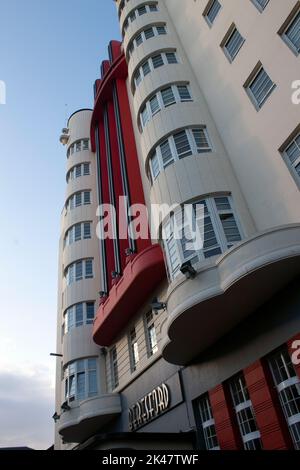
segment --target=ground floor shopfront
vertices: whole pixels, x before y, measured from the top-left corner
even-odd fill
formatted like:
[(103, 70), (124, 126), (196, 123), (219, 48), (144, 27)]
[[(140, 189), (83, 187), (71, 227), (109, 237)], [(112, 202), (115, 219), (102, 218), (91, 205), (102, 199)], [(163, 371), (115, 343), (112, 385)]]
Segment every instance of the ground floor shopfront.
[(216, 344), (187, 366), (181, 367), (169, 364), (161, 357), (121, 391), (122, 413), (110, 423), (75, 449), (110, 449), (119, 448), (142, 449), (220, 449), (225, 450), (256, 449), (275, 450), (300, 448), (300, 353), (300, 303), (299, 280), (296, 280)]

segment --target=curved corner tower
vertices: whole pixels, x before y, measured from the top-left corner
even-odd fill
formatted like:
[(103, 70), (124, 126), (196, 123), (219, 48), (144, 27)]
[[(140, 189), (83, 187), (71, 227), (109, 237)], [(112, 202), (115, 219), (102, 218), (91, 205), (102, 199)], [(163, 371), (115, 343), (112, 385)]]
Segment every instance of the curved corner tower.
[(111, 418), (114, 414), (120, 411), (120, 396), (106, 394), (105, 373), (105, 360), (100, 348), (92, 341), (92, 330), (95, 313), (99, 302), (99, 292), (101, 283), (99, 242), (96, 233), (97, 186), (95, 157), (90, 148), (90, 130), (92, 111), (84, 108), (72, 114), (60, 138), (61, 143), (66, 146), (67, 167), (66, 172), (66, 195), (61, 217), (61, 228), (59, 262), (58, 309), (57, 334), (57, 353), (62, 356), (57, 358), (56, 397), (56, 449), (70, 447), (88, 437)]

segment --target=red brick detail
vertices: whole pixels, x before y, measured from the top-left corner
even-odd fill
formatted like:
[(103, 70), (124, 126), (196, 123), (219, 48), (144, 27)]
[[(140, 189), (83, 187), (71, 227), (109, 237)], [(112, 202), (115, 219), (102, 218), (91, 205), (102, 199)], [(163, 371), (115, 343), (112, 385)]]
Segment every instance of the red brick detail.
[(268, 366), (259, 360), (244, 370), (245, 379), (254, 410), (257, 424), (261, 434), (262, 445), (264, 450), (280, 450), (292, 448), (292, 445), (285, 420), (282, 413), (276, 391), (274, 387), (271, 375), (267, 367)]
[(226, 390), (223, 385), (219, 385), (214, 389), (209, 392), (209, 396), (213, 415), (215, 421), (216, 431), (220, 447), (223, 450), (236, 450), (242, 448), (242, 443), (234, 416), (234, 410), (230, 405)]
[[(298, 334), (288, 341), (287, 345), (288, 347), (289, 353), (293, 361), (294, 366), (298, 376), (300, 377), (300, 333), (298, 333)], [(299, 353), (296, 352), (299, 351)]]

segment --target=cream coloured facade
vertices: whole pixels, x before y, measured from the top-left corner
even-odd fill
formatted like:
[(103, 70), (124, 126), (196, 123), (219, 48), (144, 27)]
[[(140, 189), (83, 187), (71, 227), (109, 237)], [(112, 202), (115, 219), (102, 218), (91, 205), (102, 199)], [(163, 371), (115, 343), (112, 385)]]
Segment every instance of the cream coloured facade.
[[(118, 122), (118, 105), (125, 105), (115, 87), (120, 78), (114, 70), (121, 66), (120, 57), (110, 57), (110, 66), (104, 61), (101, 79), (96, 82), (94, 122), (96, 154), (89, 152), (77, 161), (75, 153), (69, 156), (67, 172), (77, 163), (91, 163), (91, 175), (69, 181), (66, 202), (78, 191), (91, 191), (91, 204), (78, 207), (63, 215), (60, 265), (64, 270), (79, 260), (95, 259), (93, 280), (85, 279), (68, 286), (60, 271), (58, 337), (65, 369), (73, 360), (95, 357), (97, 361), (97, 396), (70, 404), (71, 409), (60, 413), (66, 382), (57, 374), (57, 430), (69, 442), (76, 442), (80, 448), (115, 448), (115, 433), (122, 433), (122, 447), (153, 448), (163, 434), (171, 433), (175, 449), (174, 434), (197, 435), (196, 449), (267, 449), (300, 448), (300, 412), (287, 416), (283, 397), (274, 398), (274, 385), (281, 391), (299, 384), (299, 367), (291, 363), (293, 338), (299, 338), (300, 327), (298, 286), (300, 269), (300, 106), (292, 102), (293, 82), (300, 80), (299, 47), (300, 1), (294, 0), (116, 0), (123, 43), (121, 47), (129, 70), (124, 73), (140, 173), (146, 205), (150, 212), (152, 204), (165, 205), (162, 221), (150, 242), (161, 244), (167, 275), (144, 297), (140, 294), (151, 277), (145, 267), (144, 282), (140, 282), (129, 257), (122, 272), (114, 274), (114, 280), (98, 309), (99, 294), (110, 258), (94, 237), (63, 247), (63, 234), (75, 224), (91, 219), (95, 233), (97, 203), (101, 199), (95, 176), (100, 171), (95, 161), (99, 159), (104, 182), (106, 166), (112, 165), (108, 172), (109, 198), (114, 198), (118, 190), (116, 150), (113, 146), (112, 114), (107, 83), (112, 80), (114, 113)], [(193, 205), (193, 220), (198, 224), (198, 204), (204, 208), (204, 246), (200, 249), (187, 249), (184, 239), (176, 242), (174, 224), (178, 211), (170, 218), (166, 206)], [(61, 338), (62, 314), (77, 302), (96, 301), (94, 330), (90, 324), (74, 328)], [(169, 410), (149, 420), (149, 410), (142, 409), (140, 403), (162, 384), (168, 387), (171, 397)], [(91, 113), (83, 110), (69, 119), (68, 147), (78, 140), (88, 138)], [(250, 410), (253, 433), (246, 432), (242, 418), (232, 419), (233, 383), (239, 383), (246, 401), (237, 404), (237, 409)], [(119, 155), (123, 159), (121, 124), (117, 122)], [(279, 368), (288, 370), (288, 377), (277, 377), (274, 365), (275, 357)], [(132, 409), (137, 410), (134, 432), (130, 422)], [(135, 310), (131, 307), (136, 297), (144, 299)], [(129, 250), (134, 262), (144, 254)], [(134, 155), (127, 151), (127, 173)], [(103, 111), (105, 117), (102, 131), (98, 121)], [(120, 248), (117, 241), (112, 250), (115, 255)], [(153, 300), (158, 301), (159, 309), (153, 309)], [(131, 317), (124, 327), (123, 316)], [(99, 331), (106, 347), (97, 338)], [(263, 414), (268, 401), (268, 415)]]

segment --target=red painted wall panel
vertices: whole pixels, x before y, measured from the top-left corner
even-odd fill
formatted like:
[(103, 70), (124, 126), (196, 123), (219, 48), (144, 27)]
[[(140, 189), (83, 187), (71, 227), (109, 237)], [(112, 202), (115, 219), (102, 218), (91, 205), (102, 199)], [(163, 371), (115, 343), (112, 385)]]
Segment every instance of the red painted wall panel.
[(234, 412), (231, 406), (227, 391), (222, 384), (220, 385), (209, 392), (209, 396), (216, 427), (216, 431), (220, 447), (223, 450), (237, 450), (243, 448), (236, 421), (234, 416)]
[(283, 415), (281, 410), (276, 391), (275, 391), (271, 375), (267, 367), (268, 366), (259, 360), (243, 371), (255, 414), (257, 424), (261, 434), (263, 449), (268, 450), (282, 450), (292, 448), (292, 445)]

